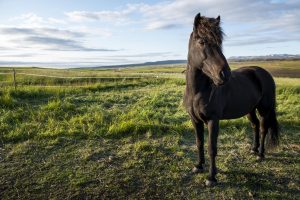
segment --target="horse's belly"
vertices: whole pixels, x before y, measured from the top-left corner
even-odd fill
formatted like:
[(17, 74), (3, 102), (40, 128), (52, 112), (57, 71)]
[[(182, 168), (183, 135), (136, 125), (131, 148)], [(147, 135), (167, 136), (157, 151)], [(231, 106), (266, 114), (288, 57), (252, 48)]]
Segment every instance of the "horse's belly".
[(249, 113), (254, 109), (255, 109), (258, 104), (259, 100), (259, 99), (258, 95), (249, 95), (247, 99), (240, 98), (232, 99), (234, 100), (226, 104), (223, 110), (222, 115), (222, 119), (233, 119), (242, 117)]
[(234, 119), (242, 117), (249, 113), (251, 110), (249, 111), (241, 112), (241, 111), (233, 113), (223, 113), (223, 115), (221, 119)]

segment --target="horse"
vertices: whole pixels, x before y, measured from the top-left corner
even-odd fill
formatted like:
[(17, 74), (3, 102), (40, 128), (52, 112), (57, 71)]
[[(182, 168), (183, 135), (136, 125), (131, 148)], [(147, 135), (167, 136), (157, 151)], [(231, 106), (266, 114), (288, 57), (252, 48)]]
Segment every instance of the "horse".
[[(207, 127), (208, 131), (208, 152), (210, 160), (209, 174), (205, 184), (208, 186), (214, 186), (217, 182), (216, 175), (217, 171), (215, 158), (217, 154), (217, 141), (219, 130), (219, 121), (225, 119), (232, 119), (239, 118), (246, 115), (250, 121), (253, 129), (253, 144), (250, 151), (258, 156), (258, 160), (262, 161), (264, 157), (266, 135), (269, 134), (268, 143), (272, 147), (278, 146), (279, 138), (278, 124), (276, 116), (275, 87), (275, 83), (270, 73), (261, 67), (255, 66), (243, 67), (235, 70), (231, 70), (225, 57), (222, 52), (223, 31), (220, 25), (220, 16), (213, 18), (202, 16), (199, 12), (195, 17), (193, 26), (193, 30), (190, 35), (188, 47), (188, 60), (185, 73), (186, 79), (186, 86), (183, 100), (186, 110), (190, 117), (195, 131), (196, 139), (196, 144), (198, 151), (198, 162), (192, 170), (195, 173), (200, 173), (204, 171), (203, 166), (205, 162), (204, 153), (204, 123)], [(260, 116), (260, 120), (257, 118), (256, 109)]]

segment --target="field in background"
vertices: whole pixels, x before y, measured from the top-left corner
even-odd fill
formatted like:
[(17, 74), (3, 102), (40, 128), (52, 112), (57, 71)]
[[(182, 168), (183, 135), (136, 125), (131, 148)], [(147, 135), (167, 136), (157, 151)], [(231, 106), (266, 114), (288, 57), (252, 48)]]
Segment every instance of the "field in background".
[[(0, 196), (4, 199), (41, 199), (50, 198), (59, 199), (120, 198), (145, 198), (156, 199), (165, 198), (178, 199), (205, 198), (226, 199), (275, 199), (299, 199), (300, 181), (300, 78), (283, 78), (284, 77), (300, 77), (300, 61), (268, 61), (252, 63), (231, 63), (231, 67), (236, 68), (242, 65), (255, 65), (264, 66), (276, 76), (277, 92), (277, 109), (279, 122), (281, 126), (281, 146), (272, 152), (267, 152), (266, 160), (260, 163), (255, 161), (255, 157), (248, 153), (252, 139), (251, 128), (246, 118), (222, 121), (218, 143), (219, 150), (217, 160), (219, 185), (213, 188), (206, 188), (204, 184), (207, 173), (194, 175), (190, 172), (196, 161), (196, 149), (192, 125), (182, 105), (182, 97), (185, 85), (184, 76), (181, 72), (185, 69), (184, 65), (111, 69), (83, 70), (79, 69), (65, 70), (30, 68), (17, 68), (17, 91), (12, 86), (12, 74), (0, 75)], [(58, 77), (43, 77), (21, 74), (21, 73), (54, 76)], [(0, 68), (0, 73), (9, 72), (12, 68)]]
[[(16, 68), (17, 73), (35, 74), (39, 74), (51, 76), (65, 77), (109, 77), (122, 77), (126, 76), (141, 77), (147, 76), (152, 77), (160, 76), (167, 77), (179, 77), (183, 76), (181, 72), (186, 68), (186, 64), (175, 64), (173, 65), (151, 66), (128, 67), (126, 68), (105, 68), (83, 69), (59, 69), (27, 68), (21, 68), (23, 67)], [(286, 60), (284, 61), (255, 61), (237, 62), (233, 62), (229, 63), (231, 68), (234, 69), (244, 66), (259, 66), (263, 67), (273, 74), (273, 76), (278, 77), (300, 78), (300, 60)], [(33, 79), (29, 76), (24, 76), (20, 75), (18, 78), (22, 84), (39, 84), (37, 83), (45, 84), (47, 83), (52, 84), (58, 79), (53, 78), (46, 80)], [(12, 81), (12, 75), (0, 75), (0, 84)], [(12, 67), (0, 67), (0, 73), (12, 73)], [(86, 81), (80, 80), (77, 82), (87, 82), (88, 78), (84, 80)], [(66, 83), (70, 83), (70, 79), (65, 81)], [(60, 84), (63, 80), (57, 82)]]

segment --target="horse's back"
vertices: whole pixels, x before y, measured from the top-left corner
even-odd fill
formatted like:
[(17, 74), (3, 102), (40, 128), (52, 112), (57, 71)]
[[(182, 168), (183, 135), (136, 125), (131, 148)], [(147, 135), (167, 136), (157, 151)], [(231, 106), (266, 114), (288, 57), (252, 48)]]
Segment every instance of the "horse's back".
[(271, 75), (264, 69), (260, 67), (252, 66), (250, 67), (243, 67), (236, 70), (232, 70), (232, 74), (231, 79), (223, 88), (223, 94), (227, 94), (226, 97), (226, 101), (223, 112), (223, 119), (237, 118), (242, 116), (252, 111), (266, 95), (268, 98), (265, 100), (267, 101), (271, 98), (275, 97), (275, 88), (274, 81)]
[(243, 67), (233, 71), (239, 75), (240, 76), (245, 76), (250, 77), (253, 81), (253, 83), (258, 85), (260, 88), (262, 95), (261, 103), (264, 107), (268, 107), (272, 108), (275, 107), (275, 88), (276, 90), (275, 82), (271, 74), (266, 70), (260, 67), (256, 66), (252, 66), (248, 67)]
[(248, 78), (254, 82), (255, 84), (259, 84), (259, 88), (260, 87), (262, 92), (264, 93), (275, 92), (275, 83), (273, 78), (270, 73), (266, 70), (260, 67), (256, 66), (250, 66), (246, 67), (242, 67), (238, 69), (234, 70), (233, 69), (233, 74), (235, 74), (238, 76), (244, 76)]
[(273, 79), (271, 75), (268, 71), (261, 67), (257, 66), (244, 66), (246, 67), (242, 67), (232, 71), (233, 73), (246, 74), (250, 74), (255, 73), (257, 75), (261, 78), (265, 78), (273, 80)]

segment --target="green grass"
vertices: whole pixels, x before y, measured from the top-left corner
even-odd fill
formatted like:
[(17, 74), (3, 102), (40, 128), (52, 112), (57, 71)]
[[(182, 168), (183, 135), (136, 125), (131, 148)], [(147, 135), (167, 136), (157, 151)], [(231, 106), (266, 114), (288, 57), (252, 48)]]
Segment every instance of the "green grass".
[[(128, 79), (102, 79), (92, 82), (84, 78), (75, 82), (66, 79), (64, 83), (56, 82), (54, 78), (36, 80), (31, 77), (30, 83), (21, 80), (16, 91), (9, 85), (0, 88), (0, 199), (98, 199), (102, 198), (137, 199), (143, 198), (156, 199), (209, 199), (300, 199), (300, 193), (300, 79), (284, 78), (276, 78), (277, 88), (277, 109), (281, 132), (281, 145), (277, 149), (267, 152), (265, 162), (256, 162), (255, 157), (249, 154), (252, 138), (250, 125), (246, 118), (222, 121), (219, 135), (217, 165), (219, 172), (217, 176), (219, 183), (214, 189), (203, 186), (208, 173), (193, 175), (191, 170), (196, 161), (196, 149), (192, 125), (182, 105), (182, 97), (185, 83), (179, 72), (173, 76), (162, 76), (158, 78)], [(78, 70), (68, 70), (72, 76), (80, 76)], [(123, 76), (128, 76), (134, 74), (130, 69), (126, 69)], [(156, 74), (163, 73), (165, 68), (156, 68)], [(46, 73), (51, 74), (52, 70), (43, 70), (35, 73)], [(113, 76), (109, 70), (100, 75)], [(134, 73), (138, 73), (137, 69), (133, 69)], [(53, 70), (59, 74), (60, 70)], [(85, 73), (94, 73), (92, 70)], [(145, 68), (141, 70), (154, 70)]]

